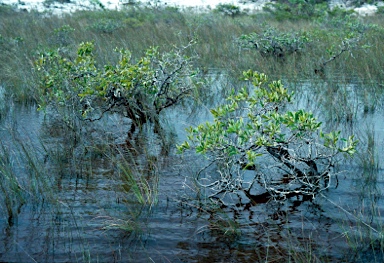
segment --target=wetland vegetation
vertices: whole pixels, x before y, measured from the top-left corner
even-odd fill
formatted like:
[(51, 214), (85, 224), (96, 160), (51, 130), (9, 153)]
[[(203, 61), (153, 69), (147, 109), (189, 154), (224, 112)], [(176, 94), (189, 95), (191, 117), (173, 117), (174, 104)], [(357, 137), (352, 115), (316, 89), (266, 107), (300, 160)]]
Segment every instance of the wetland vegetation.
[(384, 141), (383, 108), (384, 70), (384, 12), (380, 7), (375, 15), (363, 17), (341, 8), (330, 9), (325, 1), (283, 1), (267, 5), (262, 13), (243, 10), (234, 5), (222, 4), (211, 10), (186, 9), (157, 5), (131, 4), (120, 10), (78, 11), (60, 16), (33, 11), (24, 12), (5, 5), (0, 6), (0, 224), (3, 235), (0, 240), (0, 262), (380, 262), (384, 261), (383, 218), (383, 194), (382, 145)]

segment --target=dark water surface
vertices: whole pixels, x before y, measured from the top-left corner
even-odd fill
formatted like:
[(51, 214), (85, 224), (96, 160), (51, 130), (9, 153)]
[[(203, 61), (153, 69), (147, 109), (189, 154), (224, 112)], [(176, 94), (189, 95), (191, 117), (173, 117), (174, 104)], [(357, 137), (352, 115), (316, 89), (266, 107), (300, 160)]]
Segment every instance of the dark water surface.
[[(384, 179), (380, 161), (384, 137), (384, 125), (381, 119), (382, 113), (367, 114), (354, 124), (354, 131), (360, 132), (363, 139), (366, 130), (372, 131), (378, 149), (375, 169), (366, 169), (355, 159), (337, 168), (343, 172), (339, 174), (329, 190), (311, 202), (293, 198), (282, 204), (260, 199), (256, 206), (244, 199), (239, 201), (237, 196), (228, 196), (228, 206), (202, 206), (207, 200), (199, 200), (197, 190), (190, 178), (202, 165), (194, 156), (180, 156), (172, 151), (168, 154), (162, 154), (158, 138), (147, 135), (140, 146), (128, 151), (127, 163), (137, 167), (155, 165), (142, 175), (156, 190), (157, 202), (152, 205), (142, 205), (130, 194), (122, 191), (123, 182), (116, 177), (116, 167), (108, 157), (88, 146), (97, 145), (107, 138), (113, 144), (124, 142), (125, 126), (130, 123), (115, 116), (110, 116), (93, 128), (86, 128), (91, 139), (81, 143), (89, 148), (82, 159), (78, 149), (70, 148), (59, 128), (46, 121), (42, 113), (36, 111), (34, 107), (12, 106), (7, 117), (1, 120), (0, 139), (12, 157), (21, 185), (25, 185), (26, 201), (20, 206), (10, 227), (2, 197), (1, 211), (5, 211), (0, 218), (0, 262), (288, 262), (291, 257), (301, 262), (381, 262), (384, 253), (370, 244), (379, 239), (383, 221), (383, 199)], [(28, 179), (30, 166), (25, 158), (18, 158), (21, 144), (33, 149), (36, 162), (41, 164), (41, 174), (35, 174), (35, 180)], [(176, 124), (174, 129), (179, 135), (175, 142), (183, 139), (182, 128), (197, 120), (189, 120), (176, 110), (168, 114)], [(34, 186), (36, 178), (44, 178), (44, 187)], [(99, 131), (103, 128), (116, 131), (109, 137)], [(153, 181), (151, 170), (157, 171), (158, 179)], [(62, 168), (55, 161), (61, 157)], [(42, 195), (34, 196), (33, 189)], [(134, 230), (123, 228), (134, 225)], [(72, 154), (64, 154), (71, 149)]]

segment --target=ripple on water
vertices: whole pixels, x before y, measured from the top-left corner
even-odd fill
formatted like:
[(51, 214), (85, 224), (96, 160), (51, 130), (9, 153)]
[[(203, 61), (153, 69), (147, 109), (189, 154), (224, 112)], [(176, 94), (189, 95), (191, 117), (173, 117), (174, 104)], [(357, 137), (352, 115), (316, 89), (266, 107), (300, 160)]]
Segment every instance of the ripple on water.
[[(32, 258), (39, 262), (82, 262), (89, 257), (93, 260), (101, 262), (151, 262), (150, 258), (156, 262), (221, 262), (257, 262), (256, 252), (266, 259), (263, 254), (274, 249), (278, 252), (300, 249), (308, 247), (317, 255), (325, 255), (337, 259), (350, 248), (346, 240), (346, 235), (357, 240), (364, 229), (361, 219), (375, 227), (376, 222), (383, 222), (384, 206), (380, 193), (375, 201), (370, 199), (367, 190), (380, 192), (384, 187), (384, 183), (382, 171), (377, 172), (375, 180), (366, 185), (359, 175), (363, 172), (352, 166), (343, 166), (344, 173), (339, 176), (339, 185), (323, 193), (327, 199), (319, 197), (314, 203), (307, 202), (301, 203), (294, 199), (284, 206), (273, 206), (271, 202), (264, 201), (256, 205), (249, 205), (244, 201), (243, 205), (200, 209), (193, 182), (186, 180), (200, 164), (190, 156), (182, 158), (178, 156), (159, 156), (163, 163), (157, 164), (160, 172), (160, 178), (158, 182), (158, 204), (142, 213), (135, 233), (111, 227), (107, 230), (106, 226), (128, 221), (137, 210), (137, 204), (124, 198), (119, 181), (114, 176), (108, 156), (100, 156), (91, 160), (82, 160), (85, 164), (82, 172), (71, 169), (61, 174), (51, 173), (52, 180), (53, 200), (32, 200), (22, 207), (14, 226), (10, 228), (5, 227), (6, 221), (0, 221), (0, 226), (4, 234), (0, 236), (0, 261), (11, 262), (30, 262)], [(42, 116), (33, 108), (21, 107), (13, 110), (2, 124), (16, 130), (24, 142), (40, 143), (41, 136), (50, 136), (39, 133), (42, 128)], [(373, 127), (377, 133), (377, 142), (383, 142), (382, 124)], [(0, 135), (2, 140), (10, 141), (13, 137), (1, 128)], [(241, 232), (240, 236), (226, 235), (237, 228)], [(183, 126), (177, 118), (176, 114), (170, 114), (179, 126)], [(148, 155), (138, 153), (137, 159), (142, 158), (144, 162)], [(64, 164), (69, 166), (81, 160), (73, 160)], [(283, 262), (284, 258), (277, 254), (273, 256)], [(363, 254), (364, 258), (369, 256), (368, 252)], [(229, 225), (236, 220), (238, 224)], [(27, 172), (21, 168), (20, 172)]]

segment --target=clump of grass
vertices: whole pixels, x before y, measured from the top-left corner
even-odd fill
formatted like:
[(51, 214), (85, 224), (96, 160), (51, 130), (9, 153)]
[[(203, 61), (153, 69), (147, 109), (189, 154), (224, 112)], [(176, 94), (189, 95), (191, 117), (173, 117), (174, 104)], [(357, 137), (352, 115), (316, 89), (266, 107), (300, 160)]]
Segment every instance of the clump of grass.
[(310, 234), (305, 233), (303, 230), (300, 236), (296, 236), (293, 232), (292, 234), (288, 229), (287, 236), (283, 238), (287, 241), (288, 245), (288, 255), (285, 256), (289, 258), (289, 262), (302, 263), (308, 262), (316, 263), (327, 262), (328, 260), (322, 256), (318, 256), (315, 251), (315, 237)]
[(0, 207), (4, 214), (7, 218), (8, 225), (11, 226), (14, 224), (14, 221), (21, 209), (25, 202), (24, 190), (20, 183), (15, 170), (15, 165), (10, 154), (10, 149), (1, 142), (0, 149), (0, 190), (1, 192)]
[(329, 200), (331, 204), (336, 206), (345, 214), (347, 219), (341, 222), (342, 235), (346, 242), (349, 248), (348, 254), (345, 255), (345, 260), (349, 262), (381, 262), (384, 256), (383, 235), (384, 231), (381, 212), (381, 200), (382, 192), (379, 185), (380, 167), (380, 161), (377, 142), (377, 137), (373, 126), (365, 129), (361, 129), (362, 134), (359, 139), (361, 143), (357, 156), (350, 165), (356, 167), (356, 173), (352, 174), (354, 183), (353, 184), (354, 192), (357, 193), (357, 207), (353, 206), (353, 210), (348, 207), (342, 207), (335, 203)]
[(121, 188), (122, 186), (123, 191), (127, 196), (128, 198), (131, 193), (135, 198), (133, 199), (143, 206), (147, 206), (150, 210), (157, 202), (157, 188), (156, 175), (151, 178), (147, 178), (143, 175), (136, 169), (132, 169), (132, 165), (128, 165), (125, 161), (119, 164), (119, 171), (118, 175), (122, 181)]
[[(119, 217), (115, 216), (106, 217), (105, 226), (105, 230), (116, 229), (125, 231), (128, 233), (140, 233), (145, 225), (145, 223), (154, 207), (158, 201), (158, 188), (159, 174), (156, 167), (156, 158), (147, 156), (144, 162), (140, 164), (137, 161), (137, 155), (134, 159), (130, 152), (119, 152), (116, 156), (108, 156), (116, 167), (115, 178), (119, 183), (118, 196), (119, 203), (125, 204), (128, 208), (127, 213), (120, 214)], [(137, 151), (133, 153), (136, 155)]]
[[(357, 159), (357, 163), (359, 168), (358, 172), (355, 176), (356, 184), (356, 189), (361, 200), (364, 201), (364, 205), (368, 205), (371, 206), (371, 211), (373, 215), (376, 209), (377, 203), (379, 198), (378, 197), (382, 195), (381, 190), (378, 184), (379, 183), (380, 169), (381, 166), (380, 161), (377, 142), (377, 136), (373, 126), (368, 126), (363, 130), (361, 131), (362, 133), (360, 141), (363, 142), (358, 152)], [(365, 212), (369, 212), (367, 209)]]
[(381, 218), (380, 209), (377, 207), (365, 207), (364, 204), (360, 211), (355, 211), (354, 214), (350, 214), (356, 219), (357, 219), (355, 223), (348, 222), (344, 222), (345, 226), (342, 227), (345, 228), (343, 235), (349, 248), (349, 253), (345, 257), (348, 262), (382, 262), (384, 258), (384, 239), (383, 235), (384, 231), (383, 225), (381, 221), (376, 219)]
[(8, 225), (11, 226), (14, 224), (21, 209), (25, 204), (32, 205), (40, 205), (42, 200), (50, 203), (54, 202), (52, 184), (53, 178), (48, 177), (42, 154), (43, 150), (32, 144), (20, 139), (17, 134), (13, 134), (8, 139), (8, 143), (0, 142), (0, 191), (2, 196), (0, 199), (0, 206), (7, 216)]
[(362, 149), (361, 153), (359, 156), (360, 161), (360, 165), (363, 170), (363, 174), (364, 182), (370, 184), (375, 184), (377, 181), (377, 177), (379, 172), (380, 164), (380, 159), (378, 155), (378, 151), (377, 140), (375, 132), (372, 128), (366, 130), (366, 136), (365, 143), (366, 149)]

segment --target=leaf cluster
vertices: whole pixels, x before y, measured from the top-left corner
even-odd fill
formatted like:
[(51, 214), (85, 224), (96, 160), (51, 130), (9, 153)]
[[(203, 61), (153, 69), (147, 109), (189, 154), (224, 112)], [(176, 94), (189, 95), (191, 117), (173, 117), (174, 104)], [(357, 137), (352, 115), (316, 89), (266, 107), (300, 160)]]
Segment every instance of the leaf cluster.
[(79, 45), (76, 57), (72, 59), (68, 56), (61, 54), (59, 50), (41, 53), (39, 57), (35, 62), (35, 67), (39, 77), (40, 107), (43, 108), (52, 103), (59, 107), (75, 108), (74, 114), (81, 114), (83, 118), (87, 118), (88, 114), (92, 112), (99, 114), (97, 118), (89, 120), (100, 119), (105, 112), (116, 111), (131, 119), (136, 126), (149, 121), (154, 121), (162, 110), (179, 102), (197, 86), (198, 71), (193, 68), (193, 58), (184, 55), (184, 50), (190, 47), (193, 42), (182, 48), (175, 48), (169, 53), (160, 53), (156, 47), (148, 48), (145, 55), (136, 61), (132, 61), (131, 51), (123, 49), (114, 49), (119, 53), (120, 58), (116, 65), (106, 65), (99, 67), (96, 62), (93, 42), (84, 42)]
[(311, 37), (305, 32), (301, 33), (295, 32), (281, 32), (274, 28), (270, 27), (259, 33), (254, 32), (249, 34), (242, 35), (238, 40), (242, 48), (253, 48), (258, 50), (262, 56), (266, 56), (283, 57), (294, 53), (298, 53), (304, 50), (311, 41)]
[[(321, 189), (318, 184), (311, 181), (314, 177), (319, 181), (329, 176), (336, 156), (341, 152), (351, 156), (355, 151), (357, 141), (351, 136), (347, 139), (340, 138), (340, 132), (322, 133), (321, 124), (311, 113), (304, 110), (288, 111), (287, 107), (293, 96), (283, 85), (280, 81), (268, 82), (267, 75), (249, 70), (243, 73), (245, 80), (252, 82), (252, 88), (245, 87), (237, 93), (233, 92), (227, 99), (226, 103), (211, 110), (214, 120), (187, 129), (189, 139), (177, 147), (180, 153), (192, 149), (206, 157), (212, 164), (216, 163), (222, 178), (215, 182), (215, 194), (220, 193), (227, 190), (217, 188), (221, 181), (231, 179), (238, 185), (230, 189), (248, 190), (244, 185), (243, 175), (245, 171), (250, 169), (255, 170), (254, 179), (246, 184), (251, 185), (257, 180), (261, 180), (263, 187), (268, 191), (285, 195), (294, 191), (298, 191), (296, 187), (292, 190), (291, 185), (297, 185), (303, 193), (313, 195)], [(273, 186), (273, 181), (287, 176), (297, 183), (286, 186), (279, 185), (283, 190), (277, 191)], [(239, 187), (238, 181), (242, 182)]]

